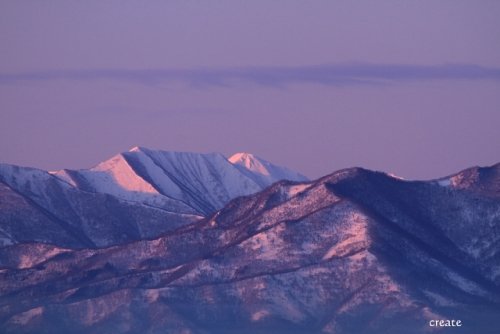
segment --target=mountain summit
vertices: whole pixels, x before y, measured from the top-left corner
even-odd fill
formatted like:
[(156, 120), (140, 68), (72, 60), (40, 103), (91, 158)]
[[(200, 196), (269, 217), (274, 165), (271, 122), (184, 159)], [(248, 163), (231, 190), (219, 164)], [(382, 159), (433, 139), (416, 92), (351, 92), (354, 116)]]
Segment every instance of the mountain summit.
[(307, 177), (283, 167), (276, 166), (269, 162), (250, 153), (236, 153), (229, 158), (228, 160), (242, 172), (263, 188), (279, 180), (307, 181)]

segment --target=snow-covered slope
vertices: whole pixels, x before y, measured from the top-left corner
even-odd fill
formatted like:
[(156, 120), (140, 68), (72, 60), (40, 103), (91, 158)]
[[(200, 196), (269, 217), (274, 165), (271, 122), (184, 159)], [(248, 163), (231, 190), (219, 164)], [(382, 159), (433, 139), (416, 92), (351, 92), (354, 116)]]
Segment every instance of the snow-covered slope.
[(201, 216), (194, 214), (194, 210), (182, 203), (184, 211), (176, 211), (179, 206), (178, 201), (174, 201), (168, 205), (169, 210), (149, 206), (142, 203), (116, 197), (108, 194), (83, 190), (66, 181), (43, 170), (0, 164), (0, 246), (4, 245), (35, 241), (54, 244), (66, 247), (102, 247), (134, 240), (154, 237), (160, 234), (200, 220)]
[(56, 176), (81, 189), (102, 193), (110, 194), (119, 198), (145, 203), (152, 206), (170, 209), (177, 204), (176, 212), (187, 212), (194, 211), (200, 214), (209, 214), (222, 207), (230, 200), (236, 197), (248, 195), (259, 191), (277, 181), (284, 179), (299, 181), (307, 180), (304, 176), (255, 157), (249, 154), (236, 154), (228, 160), (220, 153), (201, 154), (197, 153), (160, 151), (139, 147), (133, 147), (130, 151), (122, 153), (88, 170), (65, 170), (54, 172)]
[(442, 333), (498, 333), (500, 329), (500, 257), (498, 229), (500, 225), (499, 176), (495, 167), (464, 171), (455, 175), (463, 181), (461, 187), (444, 187), (434, 182), (403, 181), (381, 173), (356, 168), (339, 171), (313, 182), (302, 183), (281, 181), (254, 195), (236, 198), (210, 217), (152, 240), (143, 240), (104, 249), (73, 250), (37, 244), (11, 245), (0, 250), (0, 330), (6, 333), (33, 332), (218, 334), (223, 333), (318, 333), (347, 334), (354, 333), (413, 334), (442, 332), (429, 328), (429, 321), (437, 319), (460, 319), (464, 325)]
[(266, 163), (273, 174), (261, 182), (257, 171), (236, 166), (222, 155), (217, 153), (205, 154), (157, 151), (137, 147), (117, 155), (90, 169), (82, 170), (63, 170), (51, 172), (30, 168), (0, 164), (0, 246), (31, 241), (46, 242), (67, 247), (93, 247), (106, 246), (138, 239), (155, 237), (160, 234), (194, 222), (219, 209), (232, 199), (254, 193), (283, 178), (300, 179), (297, 175), (283, 168)]
[(236, 153), (228, 159), (233, 165), (263, 188), (264, 188), (279, 180), (307, 181), (306, 177), (296, 172), (283, 167), (279, 167), (261, 158), (255, 156), (249, 153)]
[[(123, 200), (138, 202), (171, 211), (181, 213), (196, 213), (197, 211), (187, 204), (176, 198), (172, 198), (163, 194), (151, 184), (136, 173), (134, 166), (130, 164), (127, 158), (124, 154), (118, 154), (110, 159), (99, 164), (94, 168), (87, 170), (63, 170), (51, 172), (54, 175), (67, 182), (77, 188), (85, 191), (112, 195)], [(179, 191), (175, 184), (171, 184), (172, 192)], [(169, 182), (169, 178), (164, 178), (163, 183)]]

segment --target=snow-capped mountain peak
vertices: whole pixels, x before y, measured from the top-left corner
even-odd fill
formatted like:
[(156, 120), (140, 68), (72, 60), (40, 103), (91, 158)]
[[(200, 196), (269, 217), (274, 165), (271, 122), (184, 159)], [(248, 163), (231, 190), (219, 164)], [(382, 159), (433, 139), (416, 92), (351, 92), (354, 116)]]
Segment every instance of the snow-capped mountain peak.
[(270, 165), (267, 161), (255, 157), (252, 153), (242, 153), (237, 153), (231, 156), (228, 160), (233, 164), (242, 166), (251, 171), (259, 174), (266, 175), (266, 176), (270, 175), (269, 171), (264, 164)]
[(63, 170), (52, 173), (57, 177), (82, 190), (93, 192), (109, 194), (124, 200), (138, 202), (171, 211), (205, 215), (223, 207), (227, 202), (236, 197), (249, 195), (259, 191), (275, 182), (285, 179), (296, 181), (308, 180), (301, 175), (285, 168), (274, 165), (249, 153), (238, 153), (228, 159), (219, 153), (206, 153), (178, 152), (154, 150), (134, 145), (129, 151), (118, 154), (90, 169), (82, 170)]
[(128, 152), (134, 152), (141, 151), (142, 148), (139, 146), (134, 146), (128, 150), (130, 151)]
[[(248, 154), (242, 159), (250, 163), (241, 166), (230, 161), (221, 153), (198, 153), (162, 151), (137, 146), (101, 162), (91, 169), (47, 171), (4, 164), (0, 164), (0, 246), (31, 240), (51, 243), (56, 241), (65, 246), (78, 247), (106, 246), (139, 238), (155, 236), (201, 219), (220, 209), (234, 198), (253, 194), (282, 179), (297, 181), (301, 180), (296, 174)], [(6, 208), (11, 205), (18, 209), (14, 216)], [(2, 207), (10, 218), (2, 220)]]

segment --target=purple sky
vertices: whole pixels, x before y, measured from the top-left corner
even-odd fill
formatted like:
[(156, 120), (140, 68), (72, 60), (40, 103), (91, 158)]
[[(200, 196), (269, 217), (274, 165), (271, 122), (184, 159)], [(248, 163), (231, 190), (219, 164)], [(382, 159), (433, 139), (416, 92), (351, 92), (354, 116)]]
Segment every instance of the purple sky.
[(349, 166), (360, 166), (394, 173), (410, 179), (439, 177), (473, 165), (489, 165), (500, 161), (500, 1), (370, 1), (364, 2), (246, 1), (151, 1), (146, 3), (134, 1), (35, 2), (1, 1), (0, 9), (0, 161), (46, 169), (85, 168), (136, 145), (165, 150), (232, 153), (245, 150), (314, 178)]

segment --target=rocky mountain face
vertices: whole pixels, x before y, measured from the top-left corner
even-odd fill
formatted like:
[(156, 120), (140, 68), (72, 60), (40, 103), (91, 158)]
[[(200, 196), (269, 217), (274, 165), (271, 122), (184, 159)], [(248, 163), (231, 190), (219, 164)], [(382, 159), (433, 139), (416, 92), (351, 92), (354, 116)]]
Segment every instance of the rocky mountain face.
[[(50, 172), (29, 168), (0, 164), (0, 245), (34, 241), (54, 244), (63, 247), (103, 247), (146, 238), (151, 238), (199, 220), (221, 208), (232, 199), (257, 192), (282, 179), (305, 181), (305, 177), (251, 155), (241, 153), (234, 156), (244, 156), (249, 167), (239, 164), (240, 160), (231, 158), (227, 159), (219, 153), (205, 154), (157, 151), (136, 147), (103, 162), (90, 170), (65, 170)], [(259, 169), (251, 168), (259, 165)]]
[[(434, 181), (405, 181), (380, 173), (358, 168), (343, 170), (311, 182), (281, 181), (253, 195), (235, 198), (221, 209), (203, 219), (180, 225), (156, 238), (134, 241), (105, 248), (75, 248), (43, 243), (24, 243), (0, 248), (0, 329), (6, 333), (334, 333), (499, 333), (500, 327), (500, 164), (487, 168), (472, 168), (452, 176)], [(462, 327), (448, 328), (429, 327), (429, 320), (461, 319)], [(13, 198), (5, 203), (17, 203), (16, 191), (1, 198)]]

